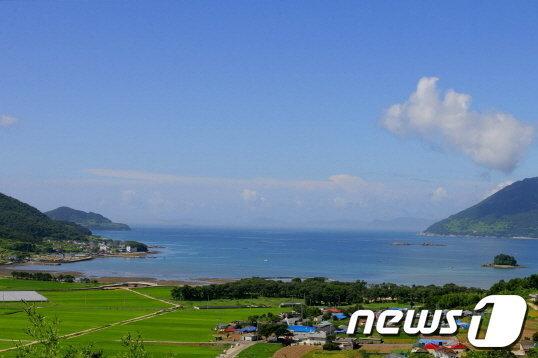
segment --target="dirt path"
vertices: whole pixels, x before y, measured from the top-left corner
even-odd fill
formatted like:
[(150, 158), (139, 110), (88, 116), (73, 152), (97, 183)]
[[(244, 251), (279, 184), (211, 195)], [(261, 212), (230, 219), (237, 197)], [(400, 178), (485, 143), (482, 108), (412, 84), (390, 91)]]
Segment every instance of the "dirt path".
[(123, 289), (136, 294), (140, 295), (149, 299), (161, 302), (172, 306), (178, 308), (182, 308), (182, 306), (176, 303), (171, 302), (166, 300), (157, 298), (143, 293), (138, 291), (133, 290), (129, 288), (125, 287), (126, 288), (121, 288)]
[(255, 342), (238, 342), (218, 356), (218, 358), (232, 358), (236, 357), (239, 353), (253, 345), (257, 343)]

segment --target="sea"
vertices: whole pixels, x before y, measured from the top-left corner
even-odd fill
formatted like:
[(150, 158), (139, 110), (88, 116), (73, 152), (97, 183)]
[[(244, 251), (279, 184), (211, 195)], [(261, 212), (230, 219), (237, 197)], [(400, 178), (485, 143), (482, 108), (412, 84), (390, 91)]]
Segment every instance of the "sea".
[[(54, 266), (40, 265), (25, 265), (14, 269), (37, 269), (62, 272), (71, 271), (79, 272), (89, 277), (137, 277), (198, 282), (214, 278), (233, 279), (251, 277), (259, 277), (283, 279), (317, 277), (347, 281), (363, 280), (372, 283), (390, 282), (399, 284), (420, 285), (453, 283), (468, 286), (487, 288), (497, 281), (526, 276), (538, 273), (538, 240), (528, 239), (423, 236), (414, 232), (352, 231), (266, 229), (178, 228), (135, 227), (132, 231), (106, 231), (94, 233), (114, 240), (133, 240), (147, 243), (155, 253), (142, 258), (111, 257)], [(481, 267), (492, 261), (494, 256), (503, 253), (515, 256), (522, 268), (504, 269)]]

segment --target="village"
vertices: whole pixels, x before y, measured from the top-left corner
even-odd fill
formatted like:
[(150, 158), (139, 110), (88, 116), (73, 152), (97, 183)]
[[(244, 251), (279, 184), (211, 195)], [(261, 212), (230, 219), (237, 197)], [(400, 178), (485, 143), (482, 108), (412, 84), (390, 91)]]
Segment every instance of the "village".
[(41, 250), (37, 253), (28, 253), (25, 255), (13, 255), (9, 256), (9, 263), (37, 263), (54, 265), (91, 260), (98, 257), (142, 257), (151, 253), (146, 245), (135, 241), (123, 241), (106, 239), (99, 237), (91, 237), (90, 239), (84, 240), (69, 240), (61, 242), (54, 240), (47, 240), (44, 244), (45, 249)]
[[(444, 358), (456, 358), (465, 357), (467, 352), (474, 348), (466, 342), (464, 333), (469, 329), (471, 316), (485, 314), (469, 310), (464, 310), (461, 319), (455, 320), (459, 330), (456, 335), (439, 336), (408, 335), (404, 337), (379, 336), (358, 334), (350, 335), (346, 334), (350, 314), (348, 310), (335, 307), (328, 307), (318, 308), (318, 311), (305, 314), (303, 304), (298, 302), (281, 303), (280, 307), (290, 307), (291, 311), (270, 317), (251, 317), (250, 322), (240, 321), (216, 324), (214, 339), (238, 344), (242, 342), (252, 342), (263, 341), (269, 343), (282, 344), (289, 347), (298, 346), (310, 346), (314, 349), (320, 349), (332, 351), (340, 350), (342, 351), (359, 350), (381, 354), (389, 358), (427, 357)], [(537, 347), (535, 338), (522, 335), (521, 340), (511, 347), (511, 352), (517, 356), (526, 356), (530, 349)], [(407, 313), (408, 308), (402, 307), (392, 307), (375, 311), (376, 319), (385, 310), (399, 310)], [(258, 318), (271, 320), (270, 328), (266, 329), (268, 323), (259, 324), (253, 321)], [(531, 305), (538, 303), (538, 294), (532, 294), (529, 301)], [(217, 306), (209, 307), (201, 306), (197, 309), (225, 309), (229, 307)], [(441, 328), (447, 326), (446, 309), (443, 313)], [(357, 326), (364, 327), (366, 320), (361, 320)], [(421, 311), (417, 311), (415, 317), (419, 317)]]

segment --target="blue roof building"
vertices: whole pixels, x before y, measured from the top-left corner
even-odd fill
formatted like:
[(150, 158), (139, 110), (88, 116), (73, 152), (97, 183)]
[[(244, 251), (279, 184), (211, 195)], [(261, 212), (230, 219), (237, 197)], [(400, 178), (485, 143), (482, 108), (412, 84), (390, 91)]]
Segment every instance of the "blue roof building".
[(293, 325), (288, 325), (288, 328), (287, 328), (290, 332), (305, 333), (312, 333), (316, 332), (316, 328), (311, 326)]
[(418, 342), (420, 345), (433, 344), (440, 346), (446, 345), (446, 344), (450, 342), (449, 340), (431, 339), (419, 339)]
[(332, 317), (338, 320), (342, 320), (347, 318), (347, 315), (343, 313), (332, 313)]
[(242, 333), (250, 333), (255, 332), (257, 331), (257, 327), (253, 326), (247, 326), (240, 329), (241, 334)]

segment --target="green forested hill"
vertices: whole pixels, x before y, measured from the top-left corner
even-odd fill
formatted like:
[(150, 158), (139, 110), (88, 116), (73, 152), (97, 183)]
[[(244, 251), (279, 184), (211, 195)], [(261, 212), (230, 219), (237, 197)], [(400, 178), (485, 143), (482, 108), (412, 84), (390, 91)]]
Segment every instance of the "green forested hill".
[(16, 199), (0, 193), (0, 239), (4, 239), (21, 242), (39, 242), (44, 239), (63, 240), (82, 240), (91, 235), (91, 231), (76, 224), (63, 222), (54, 221), (35, 208)]
[(72, 222), (93, 230), (130, 230), (129, 226), (125, 224), (112, 222), (111, 220), (99, 214), (92, 212), (85, 212), (80, 210), (76, 210), (65, 206), (44, 213), (52, 219), (61, 221)]
[(425, 232), (430, 234), (453, 235), (494, 236), (511, 237), (517, 236), (538, 237), (538, 177), (533, 177), (516, 182), (506, 187), (477, 204), (430, 226)]

